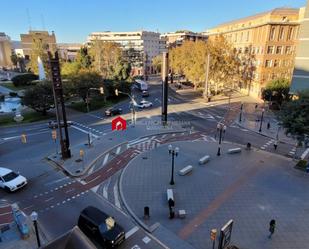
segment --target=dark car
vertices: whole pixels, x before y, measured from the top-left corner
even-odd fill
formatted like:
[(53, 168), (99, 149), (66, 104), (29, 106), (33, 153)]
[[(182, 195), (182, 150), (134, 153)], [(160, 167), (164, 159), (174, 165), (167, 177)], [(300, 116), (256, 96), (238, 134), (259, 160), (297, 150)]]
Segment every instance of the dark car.
[(105, 115), (108, 116), (118, 115), (122, 113), (122, 109), (120, 108), (110, 108), (105, 111)]
[(109, 216), (100, 210), (92, 206), (89, 206), (83, 210), (80, 215), (78, 222), (78, 226), (88, 237), (96, 242), (104, 248), (114, 248), (121, 244), (125, 239), (125, 233), (123, 228), (115, 222), (114, 218)]
[(147, 91), (142, 91), (142, 97), (149, 97), (149, 92)]
[[(58, 127), (58, 122), (55, 120), (50, 121), (48, 123), (48, 127), (51, 129), (57, 129)], [(74, 123), (71, 121), (67, 121), (67, 125), (68, 127), (72, 125)], [(61, 127), (64, 127), (64, 123), (65, 122), (61, 121)]]

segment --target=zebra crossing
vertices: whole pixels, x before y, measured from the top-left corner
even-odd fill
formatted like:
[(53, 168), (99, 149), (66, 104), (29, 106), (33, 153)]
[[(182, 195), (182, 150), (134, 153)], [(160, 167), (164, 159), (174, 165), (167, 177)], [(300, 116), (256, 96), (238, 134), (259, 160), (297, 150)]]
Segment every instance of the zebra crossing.
[(104, 132), (94, 128), (92, 128), (81, 123), (74, 121), (72, 125), (71, 126), (71, 127), (84, 133), (89, 134), (89, 133), (95, 138), (99, 138), (97, 137), (107, 134), (105, 133)]

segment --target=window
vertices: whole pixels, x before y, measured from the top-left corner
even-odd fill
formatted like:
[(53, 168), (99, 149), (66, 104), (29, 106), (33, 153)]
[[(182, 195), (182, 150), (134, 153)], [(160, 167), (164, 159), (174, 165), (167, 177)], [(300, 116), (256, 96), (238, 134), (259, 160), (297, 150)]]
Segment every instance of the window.
[(249, 39), (249, 31), (247, 33), (246, 40), (248, 43)]
[(278, 67), (279, 65), (279, 61), (278, 60), (274, 60), (274, 67)]
[(284, 36), (284, 27), (280, 27), (279, 34), (279, 40), (283, 40)]
[(291, 46), (286, 46), (286, 50), (285, 53), (287, 54), (291, 54), (292, 53)]
[(265, 65), (265, 67), (271, 67), (272, 61), (270, 60), (266, 60)]
[(287, 38), (288, 40), (292, 40), (293, 36), (293, 27), (290, 27), (288, 31), (288, 37)]
[(282, 54), (282, 46), (277, 46), (276, 53), (277, 54)]
[(269, 54), (273, 54), (274, 52), (274, 46), (268, 46), (267, 54), (268, 53)]
[(237, 33), (236, 33), (234, 38), (234, 42), (237, 42)]
[(270, 34), (270, 38), (268, 39), (273, 40), (274, 40), (275, 36), (275, 27), (271, 27)]
[(256, 54), (259, 54), (260, 50), (260, 48), (258, 46), (256, 49)]
[(243, 37), (243, 32), (241, 32), (240, 40), (242, 43)]

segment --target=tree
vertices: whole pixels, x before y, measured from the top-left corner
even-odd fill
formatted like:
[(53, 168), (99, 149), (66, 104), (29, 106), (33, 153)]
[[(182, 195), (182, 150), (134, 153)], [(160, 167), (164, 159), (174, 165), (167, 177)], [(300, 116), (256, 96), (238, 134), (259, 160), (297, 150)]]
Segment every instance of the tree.
[(289, 89), (290, 91), (290, 81), (286, 79), (280, 78), (282, 79), (276, 79), (271, 81), (267, 83), (266, 87), (263, 91), (262, 93), (262, 97), (264, 100), (277, 102), (280, 107), (284, 101), (288, 101), (290, 98)]
[(159, 73), (161, 72), (162, 62), (162, 55), (158, 55), (152, 59), (152, 64), (156, 72)]
[(75, 60), (78, 66), (83, 69), (90, 69), (92, 61), (92, 59), (88, 52), (88, 48), (86, 47), (82, 47), (78, 52)]
[(279, 119), (282, 124), (282, 126), (286, 128), (286, 132), (291, 134), (300, 142), (304, 141), (306, 133), (308, 136), (309, 132), (309, 91), (299, 92), (298, 99), (283, 103), (280, 113), (279, 111)]
[[(38, 57), (40, 57), (42, 61), (44, 68), (46, 77), (48, 78), (50, 74), (50, 72), (48, 62), (48, 57), (47, 52), (50, 46), (41, 39), (37, 39), (33, 37), (33, 39), (30, 57), (30, 61), (28, 66), (28, 70), (31, 70), (34, 74), (38, 74)], [(55, 51), (51, 51), (52, 53)]]
[(81, 64), (76, 61), (72, 62), (65, 62), (61, 63), (61, 73), (63, 76), (67, 76), (77, 74), (81, 68)]
[(54, 100), (53, 95), (52, 86), (51, 82), (47, 81), (44, 81), (26, 90), (24, 95), (22, 99), (22, 104), (27, 106), (33, 109), (38, 112), (42, 113), (42, 115), (46, 115), (48, 110), (54, 105)]
[(128, 78), (130, 74), (131, 69), (127, 61), (124, 60), (122, 50), (120, 47), (120, 45), (114, 42), (104, 42), (99, 40), (95, 40), (90, 49), (90, 54), (93, 59), (93, 68), (97, 71), (102, 75), (104, 79), (111, 79), (124, 80)]
[(18, 62), (18, 58), (15, 52), (12, 52), (11, 56), (11, 60), (15, 68), (17, 67)]

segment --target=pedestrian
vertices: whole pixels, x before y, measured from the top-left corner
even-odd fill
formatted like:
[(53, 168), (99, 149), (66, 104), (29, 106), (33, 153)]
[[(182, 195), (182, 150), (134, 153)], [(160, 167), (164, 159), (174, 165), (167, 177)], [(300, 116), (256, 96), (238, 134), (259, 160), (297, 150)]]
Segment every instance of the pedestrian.
[(256, 102), (255, 107), (256, 110), (258, 106), (258, 105)]
[(268, 237), (270, 239), (274, 233), (275, 230), (276, 222), (273, 218), (270, 222), (269, 227), (269, 231), (270, 233)]
[(277, 139), (274, 143), (274, 146), (273, 144), (275, 151), (277, 148), (278, 144)]
[(270, 122), (268, 122), (267, 125), (267, 129), (270, 129)]

